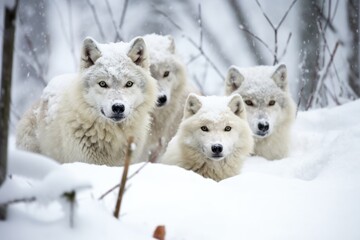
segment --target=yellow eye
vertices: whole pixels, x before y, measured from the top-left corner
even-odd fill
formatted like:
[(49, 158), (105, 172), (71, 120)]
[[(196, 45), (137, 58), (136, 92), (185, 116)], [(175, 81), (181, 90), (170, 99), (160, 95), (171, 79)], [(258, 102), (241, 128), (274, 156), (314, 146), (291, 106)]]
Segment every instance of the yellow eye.
[(208, 132), (209, 130), (206, 126), (202, 126), (200, 129), (205, 132)]
[(249, 106), (253, 106), (254, 105), (252, 101), (251, 100), (247, 100), (246, 99), (245, 104)]
[(166, 77), (168, 77), (170, 72), (169, 71), (165, 71), (163, 75), (164, 79)]
[(272, 101), (269, 101), (268, 105), (271, 106), (275, 105), (276, 102), (274, 100), (270, 100)]
[(133, 82), (132, 81), (128, 81), (125, 86), (128, 88), (133, 86)]
[(109, 87), (108, 86), (105, 81), (101, 81), (98, 83), (100, 87), (105, 88)]
[(226, 126), (224, 130), (224, 131), (228, 131), (227, 132), (231, 131), (232, 128), (230, 126)]

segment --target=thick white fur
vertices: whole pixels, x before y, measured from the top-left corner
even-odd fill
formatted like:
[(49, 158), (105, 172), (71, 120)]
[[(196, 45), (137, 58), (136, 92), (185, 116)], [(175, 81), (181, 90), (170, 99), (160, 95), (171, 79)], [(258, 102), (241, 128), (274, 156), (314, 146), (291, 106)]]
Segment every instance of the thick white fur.
[[(187, 81), (185, 66), (184, 64), (176, 53), (174, 39), (170, 36), (163, 36), (155, 34), (150, 34), (143, 37), (149, 50), (150, 60), (150, 68), (152, 76), (156, 79), (159, 91), (158, 93), (158, 97), (166, 96), (167, 100), (165, 104), (161, 106), (157, 105), (151, 115), (152, 119), (151, 124), (151, 128), (146, 145), (147, 149), (142, 157), (145, 159), (150, 158), (151, 161), (155, 161), (163, 154), (170, 139), (175, 135), (182, 118), (184, 105), (187, 97), (190, 92), (196, 92), (195, 88)], [(169, 75), (164, 77), (165, 71), (168, 71)]]
[[(150, 122), (149, 113), (155, 105), (157, 93), (156, 81), (150, 75), (147, 50), (143, 38), (137, 38), (128, 43), (97, 44), (92, 38), (86, 38), (83, 44), (80, 74), (66, 75), (55, 78), (51, 81), (45, 90), (40, 101), (27, 111), (19, 123), (17, 130), (17, 146), (22, 149), (43, 154), (53, 158), (62, 163), (78, 161), (96, 164), (104, 164), (112, 166), (118, 166), (123, 164), (128, 138), (132, 136), (137, 147), (135, 151), (133, 160), (137, 161), (145, 142)], [(109, 111), (113, 103), (124, 103), (126, 109), (124, 113), (125, 118), (121, 120), (112, 120)], [(108, 84), (108, 88), (101, 88), (98, 83), (102, 80)], [(133, 81), (133, 86), (128, 88), (124, 87), (127, 81)]]
[[(270, 160), (285, 158), (289, 153), (291, 127), (295, 119), (296, 106), (291, 96), (288, 87), (287, 72), (285, 64), (280, 64), (276, 66), (260, 66), (248, 68), (239, 68), (235, 66), (230, 67), (228, 73), (226, 81), (226, 94), (229, 95), (235, 93), (239, 93), (242, 97), (245, 103), (249, 100), (253, 103), (253, 107), (245, 104), (248, 116), (248, 121), (254, 135), (255, 143), (254, 153)], [(266, 119), (270, 124), (269, 134), (264, 137), (260, 137), (256, 134), (257, 124)], [(277, 102), (272, 106), (268, 106), (271, 100)]]
[[(228, 97), (221, 97), (215, 96), (201, 97), (194, 94), (190, 94), (185, 105), (184, 118), (179, 127), (177, 134), (170, 142), (166, 151), (161, 160), (162, 163), (176, 165), (195, 172), (207, 178), (219, 181), (238, 174), (242, 166), (244, 159), (253, 151), (253, 139), (251, 135), (251, 131), (246, 120), (246, 116), (244, 104), (239, 94)], [(219, 158), (214, 157), (211, 148), (215, 144), (221, 144), (223, 147), (223, 155)], [(230, 126), (232, 131), (225, 131), (225, 126)], [(205, 126), (209, 129), (204, 132), (200, 127)]]

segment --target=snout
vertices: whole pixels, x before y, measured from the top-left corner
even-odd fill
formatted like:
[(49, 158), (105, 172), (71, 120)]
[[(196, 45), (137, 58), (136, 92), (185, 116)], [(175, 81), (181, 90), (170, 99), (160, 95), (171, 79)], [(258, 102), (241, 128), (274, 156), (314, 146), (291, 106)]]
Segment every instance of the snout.
[(212, 156), (212, 158), (218, 159), (223, 157), (223, 146), (220, 144), (215, 144), (211, 146)]
[(256, 133), (258, 136), (263, 137), (267, 136), (269, 133), (270, 126), (269, 122), (265, 121), (261, 121), (263, 122), (259, 122), (257, 126), (258, 130), (257, 128), (257, 133)]
[(157, 102), (157, 106), (160, 107), (164, 106), (167, 102), (167, 97), (164, 93), (163, 95), (158, 96)]
[(115, 103), (113, 104), (112, 104), (110, 109), (108, 108), (103, 109), (102, 107), (101, 112), (105, 117), (110, 119), (114, 121), (114, 122), (118, 122), (122, 120), (126, 117), (125, 110), (126, 112), (126, 108), (124, 104), (120, 103)]

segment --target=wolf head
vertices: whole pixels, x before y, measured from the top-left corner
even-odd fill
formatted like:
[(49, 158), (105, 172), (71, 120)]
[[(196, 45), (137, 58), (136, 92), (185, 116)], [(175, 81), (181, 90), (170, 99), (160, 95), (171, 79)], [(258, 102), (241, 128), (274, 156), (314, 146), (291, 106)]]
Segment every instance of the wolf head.
[(97, 43), (94, 39), (87, 37), (83, 42), (81, 57), (81, 64), (80, 75), (83, 82), (83, 92), (85, 101), (103, 117), (114, 122), (121, 122), (129, 117), (141, 105), (148, 100), (147, 96), (151, 95), (152, 91), (155, 96), (155, 80), (150, 77), (148, 52), (144, 40), (139, 37), (134, 39), (129, 43), (121, 42), (117, 43), (101, 44)]
[(278, 126), (284, 116), (283, 109), (288, 107), (287, 98), (288, 94), (287, 77), (287, 70), (285, 64), (281, 64), (276, 66), (261, 66), (249, 68), (238, 68), (234, 66), (229, 68), (226, 80), (226, 94), (239, 93), (242, 97), (246, 106), (249, 125), (255, 137), (262, 138), (269, 136)]
[(184, 86), (184, 82), (186, 78), (184, 76), (185, 69), (175, 53), (175, 44), (174, 39), (170, 36), (163, 36), (155, 34), (145, 35), (144, 39), (146, 43), (149, 48), (150, 60), (150, 69), (152, 77), (156, 79), (157, 81), (159, 92), (157, 102), (157, 106), (160, 107), (166, 106), (170, 101), (172, 97), (174, 92), (181, 91), (180, 87)]
[(184, 114), (184, 118), (180, 126), (180, 131), (183, 136), (181, 138), (186, 146), (209, 160), (218, 161), (222, 160), (230, 156), (236, 151), (243, 149), (248, 149), (249, 144), (252, 148), (252, 142), (251, 131), (246, 120), (246, 116), (244, 104), (240, 95), (236, 94), (228, 97), (210, 96), (206, 97), (198, 96), (195, 94), (189, 94), (185, 105)]

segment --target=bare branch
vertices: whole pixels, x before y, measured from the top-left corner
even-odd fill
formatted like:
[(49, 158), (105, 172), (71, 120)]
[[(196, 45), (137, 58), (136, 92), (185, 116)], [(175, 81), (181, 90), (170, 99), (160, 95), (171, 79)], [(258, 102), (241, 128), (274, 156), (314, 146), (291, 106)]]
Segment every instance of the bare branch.
[(126, 13), (127, 12), (128, 0), (124, 0), (123, 8), (122, 10), (119, 26), (119, 28), (122, 29), (122, 25), (123, 26)]
[(250, 35), (257, 40), (269, 51), (272, 56), (274, 56), (274, 53), (268, 45), (259, 37), (253, 33), (249, 30), (245, 28), (243, 28), (245, 27), (241, 25), (239, 26), (240, 30), (241, 30), (245, 32)]
[(28, 203), (36, 201), (36, 197), (27, 197), (29, 198), (24, 198), (14, 199), (4, 203), (1, 203), (0, 206), (8, 205), (12, 204), (21, 203)]
[(201, 46), (194, 41), (190, 36), (186, 35), (181, 27), (167, 14), (154, 6), (153, 7), (158, 13), (162, 15), (179, 30), (183, 32), (182, 37), (183, 37), (191, 43), (201, 54), (205, 59), (211, 66), (219, 76), (223, 81), (225, 77), (218, 68), (215, 64), (208, 56), (203, 50), (202, 46)]
[(277, 26), (276, 29), (279, 29), (282, 24), (286, 18), (288, 14), (294, 5), (297, 1), (298, 0), (294, 0), (291, 4), (288, 9), (285, 13), (284, 15)]
[(115, 34), (116, 34), (115, 38), (115, 42), (119, 40), (122, 41), (123, 39), (115, 22), (114, 16), (112, 11), (111, 8), (110, 4), (108, 0), (105, 0), (105, 1), (107, 8), (108, 11), (114, 28), (115, 30)]
[(273, 30), (277, 29), (275, 27), (267, 15), (262, 8), (262, 7), (258, 0), (255, 0), (256, 3), (260, 9), (264, 17), (265, 17), (269, 24), (272, 28)]
[[(24, 33), (25, 41), (26, 43), (30, 52), (33, 57), (34, 63), (36, 64), (37, 72), (39, 78), (44, 88), (47, 84), (47, 83), (44, 76), (44, 73), (42, 65), (41, 65), (36, 51), (34, 50), (35, 48), (32, 41), (27, 33), (26, 32)], [(21, 27), (23, 27), (23, 22), (21, 16), (19, 16), (19, 22)]]
[(279, 58), (279, 61), (284, 57), (287, 51), (288, 46), (291, 38), (292, 37), (292, 33), (290, 32), (288, 36), (288, 38), (284, 49), (283, 52)]
[(188, 65), (203, 55), (200, 53), (190, 58), (190, 60), (187, 60), (189, 61), (185, 64)]
[(201, 4), (199, 4), (198, 6), (199, 16), (198, 22), (199, 20), (200, 33), (199, 48), (202, 49), (203, 41), (203, 32), (202, 21), (201, 8)]
[(100, 20), (99, 20), (97, 12), (94, 5), (90, 0), (86, 0), (87, 3), (91, 10), (95, 20), (95, 22), (97, 26), (101, 36), (102, 40), (105, 41), (106, 39), (103, 29), (100, 23)]

